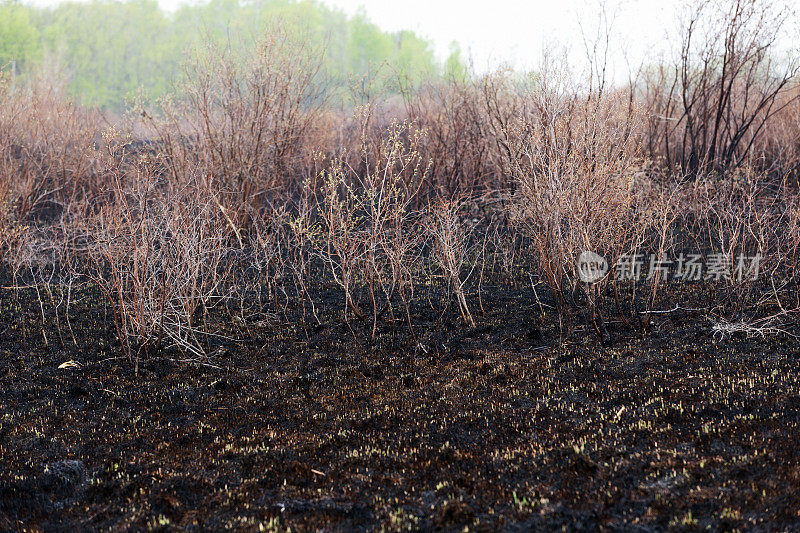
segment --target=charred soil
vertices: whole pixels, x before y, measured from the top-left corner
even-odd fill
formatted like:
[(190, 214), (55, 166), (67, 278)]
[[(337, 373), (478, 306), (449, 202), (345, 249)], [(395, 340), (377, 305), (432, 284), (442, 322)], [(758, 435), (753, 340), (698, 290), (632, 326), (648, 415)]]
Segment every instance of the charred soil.
[(76, 298), (69, 328), (47, 315), (44, 343), (36, 298), (25, 292), (3, 291), (0, 330), (0, 530), (220, 530), (333, 530), (414, 529), (471, 530), (566, 529), (570, 530), (795, 529), (800, 525), (800, 345), (788, 335), (715, 337), (705, 312), (679, 310), (658, 315), (650, 331), (641, 334), (620, 323), (608, 323), (613, 342), (605, 347), (581, 325), (567, 334), (526, 295), (498, 292), (484, 302), (487, 313), (476, 313), (476, 328), (415, 308), (420, 346), (410, 339), (402, 319), (381, 321), (375, 341), (357, 327), (351, 332), (337, 313), (320, 310), (320, 323), (279, 317), (230, 334), (235, 340), (220, 343), (202, 364), (183, 361), (179, 352), (144, 357), (137, 366), (124, 355), (107, 309), (89, 294)]

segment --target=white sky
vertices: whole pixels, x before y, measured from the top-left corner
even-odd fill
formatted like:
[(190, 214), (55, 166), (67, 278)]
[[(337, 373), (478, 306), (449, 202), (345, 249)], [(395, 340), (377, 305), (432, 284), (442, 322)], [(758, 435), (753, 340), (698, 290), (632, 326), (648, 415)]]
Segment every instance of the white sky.
[[(506, 62), (516, 69), (534, 69), (539, 66), (544, 47), (568, 50), (570, 67), (577, 71), (586, 65), (586, 43), (596, 42), (605, 12), (605, 19), (610, 26), (608, 52), (608, 79), (618, 83), (627, 81), (629, 72), (638, 70), (642, 63), (655, 62), (660, 56), (673, 53), (680, 32), (681, 24), (690, 9), (698, 4), (697, 0), (378, 0), (320, 0), (325, 4), (339, 8), (352, 15), (362, 6), (370, 19), (383, 29), (391, 31), (410, 29), (431, 40), (440, 59), (447, 58), (451, 41), (457, 41), (478, 71), (488, 71)], [(800, 54), (797, 36), (800, 32), (799, 0), (764, 0), (772, 6), (775, 14), (782, 13), (788, 17), (777, 42), (779, 50), (796, 57)], [(165, 3), (181, 0), (158, 0)], [(722, 5), (731, 0), (719, 0)]]
[[(517, 69), (528, 69), (538, 67), (545, 43), (552, 47), (569, 49), (571, 66), (585, 59), (584, 35), (591, 42), (598, 33), (601, 8), (604, 4), (608, 20), (612, 25), (609, 52), (609, 77), (617, 81), (625, 81), (629, 65), (635, 69), (645, 60), (654, 60), (666, 49), (668, 36), (677, 34), (681, 14), (691, 2), (686, 0), (396, 0), (320, 0), (325, 4), (339, 8), (352, 15), (362, 6), (369, 18), (384, 30), (393, 31), (410, 28), (433, 42), (437, 56), (442, 60), (447, 57), (450, 43), (456, 41), (461, 45), (463, 53), (472, 58), (477, 71), (486, 71), (505, 63)], [(172, 11), (183, 2), (192, 3), (203, 0), (158, 0), (162, 8)], [(28, 0), (37, 5), (53, 5), (60, 0)]]
[[(597, 33), (601, 4), (599, 0), (464, 0), (408, 0), (396, 2), (385, 0), (323, 0), (329, 5), (338, 6), (351, 15), (362, 5), (370, 19), (386, 30), (412, 29), (433, 41), (438, 57), (447, 57), (450, 42), (457, 41), (473, 59), (478, 70), (484, 70), (506, 62), (517, 68), (531, 68), (539, 65), (544, 43), (568, 46), (574, 54), (585, 56), (580, 19), (584, 35), (593, 36)], [(612, 61), (624, 70), (623, 44), (628, 48), (628, 55), (641, 56), (654, 44), (665, 41), (667, 27), (675, 28), (680, 0), (611, 0), (605, 4), (609, 19), (613, 24), (612, 34), (617, 42), (611, 44)], [(671, 24), (663, 24), (665, 20), (676, 21)]]

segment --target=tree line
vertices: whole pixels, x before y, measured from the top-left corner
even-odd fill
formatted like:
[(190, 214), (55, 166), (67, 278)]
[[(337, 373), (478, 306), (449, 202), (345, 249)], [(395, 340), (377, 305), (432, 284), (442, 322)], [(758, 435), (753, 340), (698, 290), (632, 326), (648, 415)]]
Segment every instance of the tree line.
[(155, 99), (171, 92), (182, 74), (186, 56), (207, 49), (208, 43), (238, 49), (277, 25), (284, 34), (294, 35), (305, 51), (324, 55), (320, 79), (331, 88), (367, 83), (375, 90), (397, 90), (398, 79), (412, 86), (444, 73), (458, 74), (465, 71), (458, 46), (453, 44), (450, 55), (443, 64), (436, 59), (431, 42), (410, 31), (386, 32), (370, 21), (362, 10), (351, 16), (312, 0), (259, 0), (244, 3), (237, 0), (214, 0), (196, 5), (185, 5), (172, 13), (161, 10), (155, 0), (94, 0), (84, 3), (68, 2), (52, 7), (36, 7), (13, 0), (0, 2), (0, 67), (16, 76), (24, 77), (42, 73), (66, 82), (66, 90), (82, 104), (91, 107), (116, 110), (124, 108), (127, 100), (136, 97)]

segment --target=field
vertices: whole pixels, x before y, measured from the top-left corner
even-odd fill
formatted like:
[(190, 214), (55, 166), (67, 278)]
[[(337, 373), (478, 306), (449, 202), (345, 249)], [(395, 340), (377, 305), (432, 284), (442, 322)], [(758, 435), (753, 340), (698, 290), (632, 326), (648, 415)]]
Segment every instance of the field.
[(51, 77), (0, 75), (0, 530), (294, 530), (637, 530), (788, 531), (800, 528), (800, 364), (800, 62), (784, 59), (773, 47), (785, 16), (759, 0), (699, 4), (677, 43), (678, 56), (644, 68), (624, 87), (605, 81), (603, 64), (577, 75), (551, 56), (534, 73), (466, 72), (419, 81), (382, 76), (377, 90), (366, 77), (344, 87), (326, 82), (317, 52), (276, 30), (245, 50), (216, 48), (188, 57), (176, 93), (158, 102), (134, 101), (122, 118), (79, 107)]
[[(800, 408), (797, 342), (737, 336), (715, 340), (700, 314), (680, 311), (663, 316), (648, 336), (616, 330), (614, 344), (604, 348), (586, 334), (577, 333), (557, 344), (558, 325), (539, 320), (536, 305), (521, 305), (516, 294), (498, 294), (495, 313), (479, 319), (476, 328), (446, 335), (439, 350), (422, 355), (384, 330), (372, 346), (356, 344), (336, 320), (311, 329), (263, 327), (245, 342), (229, 344), (199, 367), (160, 358), (141, 362), (137, 377), (110, 330), (98, 339), (90, 296), (75, 325), (77, 346), (48, 346), (21, 331), (37, 322), (35, 313), (22, 322), (3, 324), (1, 441), (4, 468), (0, 482), (0, 518), (4, 529), (195, 529), (464, 529), (666, 529), (759, 530), (794, 529), (799, 518), (800, 462), (796, 446)], [(58, 369), (67, 359), (79, 362), (79, 367)], [(3, 310), (16, 304), (5, 298)]]

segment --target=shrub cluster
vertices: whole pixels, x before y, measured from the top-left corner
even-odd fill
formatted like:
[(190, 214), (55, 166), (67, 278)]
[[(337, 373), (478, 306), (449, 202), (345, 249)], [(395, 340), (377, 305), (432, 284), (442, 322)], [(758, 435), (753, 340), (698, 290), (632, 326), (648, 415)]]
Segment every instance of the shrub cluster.
[[(603, 342), (610, 338), (606, 326), (611, 318), (645, 330), (658, 306), (670, 298), (668, 276), (660, 268), (633, 279), (616, 279), (614, 269), (623, 259), (647, 253), (666, 261), (688, 251), (729, 261), (711, 282), (714, 313), (729, 320), (770, 320), (795, 313), (799, 306), (796, 284), (800, 238), (800, 205), (796, 191), (798, 87), (793, 76), (776, 83), (768, 69), (753, 70), (736, 63), (732, 73), (671, 80), (693, 90), (696, 102), (684, 109), (664, 90), (664, 77), (623, 89), (579, 83), (549, 64), (536, 79), (524, 81), (505, 71), (431, 84), (393, 101), (354, 90), (354, 105), (345, 111), (332, 109), (316, 81), (318, 60), (276, 36), (261, 43), (246, 61), (214, 49), (189, 63), (182, 98), (154, 108), (135, 107), (126, 126), (104, 127), (97, 116), (71, 105), (45, 79), (22, 88), (4, 80), (0, 86), (0, 251), (10, 291), (35, 291), (43, 320), (50, 308), (61, 331), (70, 331), (70, 305), (75, 289), (98, 291), (111, 309), (120, 340), (130, 357), (174, 348), (198, 359), (235, 323), (244, 335), (250, 323), (284, 317), (312, 323), (334, 293), (341, 319), (357, 337), (375, 338), (383, 321), (402, 323), (415, 344), (424, 348), (414, 310), (426, 306), (443, 315), (454, 312), (465, 327), (475, 327), (483, 314), (486, 291), (508, 289), (533, 300), (543, 314), (553, 313), (567, 330), (582, 316)], [(590, 284), (581, 279), (575, 261), (587, 249), (606, 258), (612, 272)], [(737, 276), (737, 257), (761, 257), (759, 278)], [(729, 91), (721, 103), (709, 83)], [(746, 62), (767, 61), (748, 49)]]

